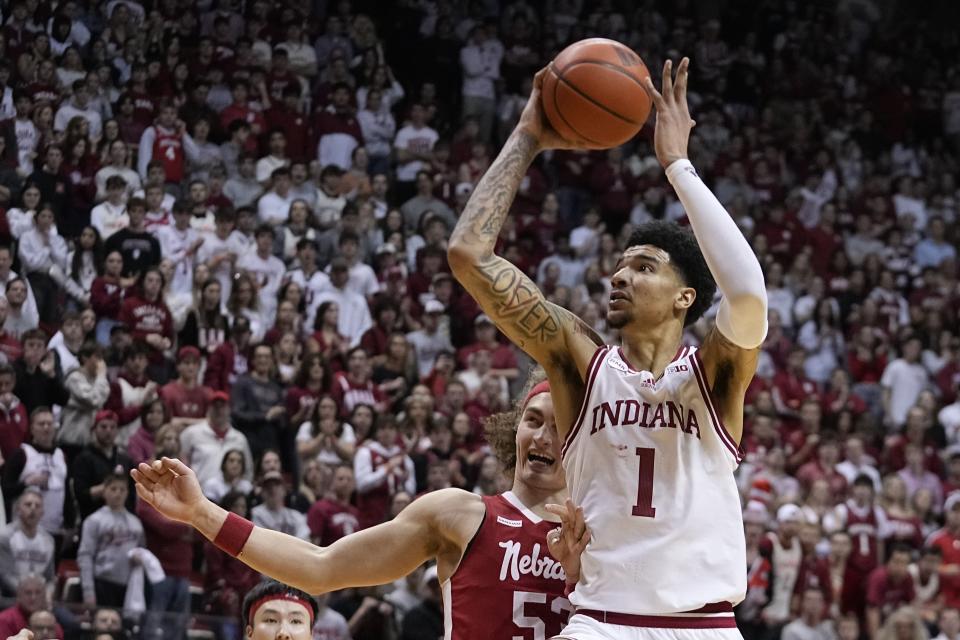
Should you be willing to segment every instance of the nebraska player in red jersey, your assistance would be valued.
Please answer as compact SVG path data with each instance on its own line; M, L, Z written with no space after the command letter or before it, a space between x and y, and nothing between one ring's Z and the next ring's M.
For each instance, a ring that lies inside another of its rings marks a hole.
M579 557L590 538L580 512L567 500L565 507L554 504L565 489L551 395L546 382L534 385L514 411L492 419L490 438L498 452L509 457L515 472L512 490L499 496L483 497L457 489L443 489L418 498L392 521L341 538L329 547L319 547L280 533L257 527L235 515L231 516L202 495L195 473L178 460L165 458L153 465L143 464L133 472L139 496L171 519L191 524L216 544L260 572L313 594L353 587L383 584L407 575L428 559L436 559L444 596L446 639L516 638L539 640L558 634L571 609L564 595L566 581L574 582L579 573ZM560 517L561 526L557 529L550 513Z

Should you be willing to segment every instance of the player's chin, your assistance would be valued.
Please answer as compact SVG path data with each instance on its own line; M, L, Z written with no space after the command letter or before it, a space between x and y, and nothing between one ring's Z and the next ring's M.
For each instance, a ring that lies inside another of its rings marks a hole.
M608 327L615 329L619 329L627 325L631 317L629 311L625 309L615 308L608 306L606 318Z

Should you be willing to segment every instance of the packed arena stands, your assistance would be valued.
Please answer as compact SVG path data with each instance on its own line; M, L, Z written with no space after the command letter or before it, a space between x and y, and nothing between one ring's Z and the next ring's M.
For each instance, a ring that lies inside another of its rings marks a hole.
M960 288L958 277L960 86L955 7L890 0L784 1L456 0L8 0L0 5L0 454L5 528L0 529L0 639L29 623L39 637L239 638L239 603L259 574L137 500L126 472L134 465L168 455L190 462L210 498L259 524L323 544L393 517L420 494L452 485L489 496L510 486L483 435L484 418L509 408L532 366L449 274L445 244L473 189L518 119L535 73L571 41L602 35L630 45L653 71L687 54L691 62L692 161L744 232L766 271L771 327L747 401L740 470L750 590L735 612L746 639L956 639L960 631ZM685 224L685 215L652 151L653 115L639 136L619 149L543 153L526 174L497 250L528 273L552 301L573 311L612 343L618 336L604 323L612 270L632 226L658 218ZM314 638L434 638L442 619L435 569L421 570L392 587L351 590L324 596ZM710 318L691 326L684 342L696 345Z

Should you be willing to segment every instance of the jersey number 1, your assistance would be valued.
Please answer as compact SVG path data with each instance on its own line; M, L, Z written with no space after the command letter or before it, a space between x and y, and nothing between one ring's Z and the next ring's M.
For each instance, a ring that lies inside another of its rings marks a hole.
M652 506L655 448L636 448L636 454L639 458L639 463L637 501L632 510L632 516L655 518L656 509Z

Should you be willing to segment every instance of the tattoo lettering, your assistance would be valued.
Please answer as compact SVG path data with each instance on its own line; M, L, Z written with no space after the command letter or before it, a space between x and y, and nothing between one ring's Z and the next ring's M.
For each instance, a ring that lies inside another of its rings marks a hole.
M460 240L471 243L477 243L492 250L516 193L529 165L537 153L536 141L528 135L520 134L509 139L504 149L480 181L469 201L451 237L451 243Z
M504 259L493 256L476 263L475 269L484 280L489 283L490 293L487 299L497 306L495 314L501 321L509 321L519 334L518 346L524 347L522 337L543 342L554 339L561 331L560 320L557 313L546 301L533 282L516 267Z

